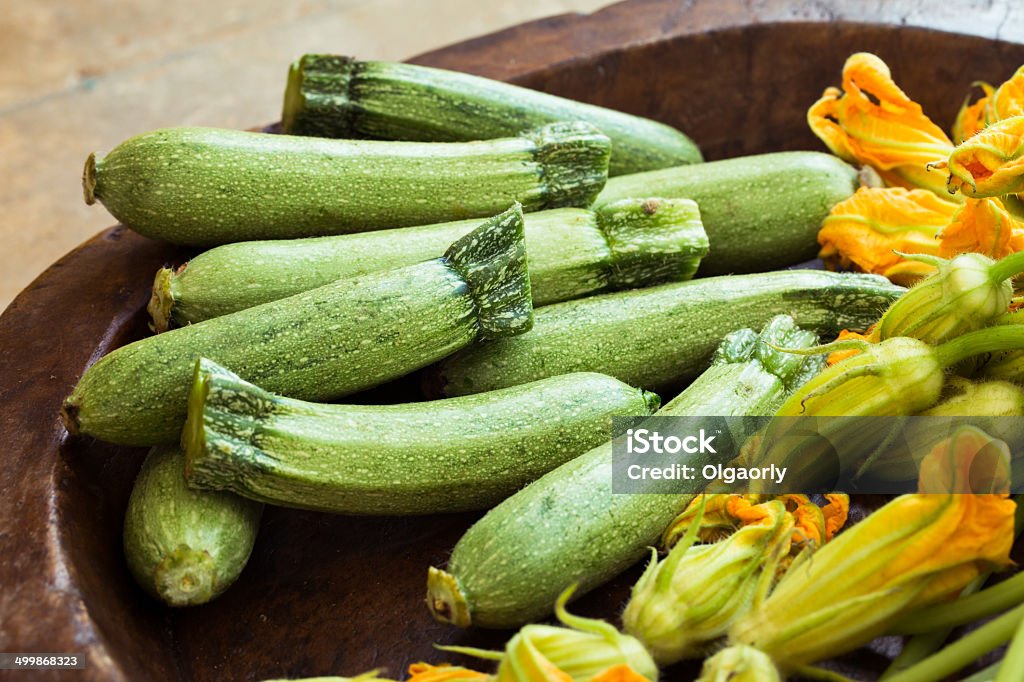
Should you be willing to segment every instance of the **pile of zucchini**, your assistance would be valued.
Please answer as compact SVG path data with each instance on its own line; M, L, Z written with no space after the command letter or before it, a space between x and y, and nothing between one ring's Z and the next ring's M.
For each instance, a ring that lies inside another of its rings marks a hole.
M611 416L652 414L661 404L654 390L677 397L660 410L667 415L768 414L821 365L800 355L783 358L772 348L810 346L844 328L865 328L903 291L880 277L787 268L814 257L820 221L858 186L856 170L825 153L791 152L703 163L696 145L682 132L650 120L477 77L409 65L309 54L290 67L281 135L193 127L159 130L129 139L104 156L89 155L82 182L87 203L101 202L117 219L145 236L206 250L188 262L158 271L149 308L156 334L117 349L89 368L62 407L69 433L152 449L139 475L126 513L124 545L128 564L143 589L173 606L203 603L224 591L240 574L252 549L264 503L344 514L419 514L492 509L459 543L446 570L431 569L428 605L437 618L463 626L510 627L550 613L560 592L575 581L583 592L637 562L690 497L670 495L611 496ZM338 400L411 373L421 373L424 394L399 405L337 404Z

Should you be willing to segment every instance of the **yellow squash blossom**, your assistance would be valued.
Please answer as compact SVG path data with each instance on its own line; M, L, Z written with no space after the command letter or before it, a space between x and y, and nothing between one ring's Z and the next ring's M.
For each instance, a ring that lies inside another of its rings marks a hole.
M489 680L494 681L496 677L484 673L461 667L444 664L436 666L421 662L409 666L410 677L407 682L480 682ZM591 678L589 682L651 682L647 678L641 675L625 664L618 664L610 667ZM571 682L572 677L565 672L547 662L533 670L539 676L523 678L533 682Z
M979 253L994 259L1000 259L1010 254L1024 250L1024 223L1010 213L999 198L968 199L956 212L949 223L939 231L940 254L946 257L969 252Z
M982 494L955 494L969 492L966 473L980 456L988 460L988 469L1008 468L1009 452L1004 444L971 427L962 427L927 455L919 493L898 497L825 545L809 559L795 563L778 583L772 593L733 625L729 636L734 643L752 646L769 655L784 672L858 648L883 633L895 619L919 607L954 597L981 573L1010 566L1015 504L1008 498L1005 480Z
M819 231L820 256L830 269L853 269L885 276L895 283L908 285L933 271L933 267L925 263L904 258L902 254L939 254L940 246L937 235L953 218L958 205L942 199L929 191L898 188L860 188L849 198L835 205Z
M945 189L942 175L929 171L928 164L947 158L954 146L943 131L924 114L920 105L913 101L896 85L886 64L874 54L858 53L848 57L843 70L842 90L830 86L808 112L808 122L812 130L838 156L847 161L871 166L889 186L926 189L941 195Z
M1011 77L997 88L983 82L975 83L982 89L984 96L972 104L968 104L969 97L958 114L954 128L954 139L958 144L972 136L992 123L1015 116L1024 115L1024 66L1021 66Z
M751 647L743 645L735 645L726 648L704 661L699 679L695 682L782 682L782 678L772 660L765 654Z
M1009 118L993 123L959 145L949 154L948 161L933 164L934 168L948 170L948 188L951 193L958 191L968 197L975 198L992 197L1024 191L1024 115Z

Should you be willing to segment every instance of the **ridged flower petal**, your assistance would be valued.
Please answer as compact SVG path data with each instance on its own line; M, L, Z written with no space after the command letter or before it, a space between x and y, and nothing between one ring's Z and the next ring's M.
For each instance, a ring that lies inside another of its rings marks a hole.
M835 205L823 223L817 239L821 245L820 256L830 269L853 269L885 276L899 284L910 284L933 271L933 267L924 263L905 259L900 253L938 255L940 246L935 236L952 219L958 205L941 199L931 192L898 188L860 188L849 198Z
M947 135L924 114L920 105L913 101L896 85L886 64L874 54L858 53L849 57L844 66L842 90L830 86L808 112L808 122L812 130L835 154L848 161L868 165L875 169L887 185L911 188L920 187L939 193L943 191L941 174L929 172L928 164L947 158L953 146Z
M950 192L961 191L965 196L974 198L991 197L1024 191L1024 115L1009 118L993 123L956 147L949 155L947 164L936 164L937 168L947 167L949 173L948 186Z
M939 232L940 253L945 257L967 252L980 253L994 259L999 259L1018 251L1024 250L1024 223L1009 213L1000 199L999 198L969 199L955 212L950 223Z

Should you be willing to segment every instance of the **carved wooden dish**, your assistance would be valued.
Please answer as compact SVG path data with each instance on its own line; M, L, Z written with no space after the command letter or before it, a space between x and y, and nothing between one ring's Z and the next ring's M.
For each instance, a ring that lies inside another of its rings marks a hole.
M121 553L122 519L131 485L145 451L87 440L69 441L58 418L59 405L87 366L101 355L146 333L144 308L155 269L189 254L115 226L93 238L50 267L0 317L0 439L5 453L0 475L0 651L75 652L85 655L86 670L36 676L82 680L227 680L356 673L381 666L399 678L409 662L450 658L431 649L434 642L499 647L508 633L462 632L433 622L423 604L427 566L441 564L475 514L416 518L345 518L279 509L267 510L253 557L237 584L210 605L173 612L149 599L132 582ZM827 85L838 82L843 61L852 51L874 51L890 64L900 84L945 128L976 78L999 82L1024 61L1024 44L997 39L1010 2L995 2L972 16L969 36L930 29L956 25L954 5L927 16L916 1L872 3L880 14L866 24L835 19L827 3L630 0L589 16L567 15L531 23L417 57L416 62L477 73L658 119L689 132L710 159L787 149L821 149L805 123L805 111ZM580 600L574 611L614 618L636 571ZM875 679L898 642L845 657L843 671L860 679ZM692 667L667 670L668 679L691 679Z

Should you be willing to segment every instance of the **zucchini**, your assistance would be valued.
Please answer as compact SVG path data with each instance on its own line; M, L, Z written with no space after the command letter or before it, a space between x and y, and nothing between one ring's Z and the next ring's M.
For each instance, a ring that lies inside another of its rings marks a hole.
M344 56L307 54L290 66L281 122L286 133L327 137L357 137L428 141L458 141L512 136L534 126L564 120L586 121L596 126L613 140L610 173L614 175L700 162L702 154L692 140L678 130L653 120L468 74L409 64L377 61L360 61Z
M197 256L179 269L163 268L156 275L149 310L156 330L193 323L299 293L344 278L407 265L438 256L447 245L480 224L473 220L350 235L293 240L243 242L221 246ZM627 199L612 203L596 212L568 207L524 215L533 304L539 306L589 295L601 291L691 279L708 247L696 204L689 200Z
M208 246L235 241L291 238L370 231L378 229L490 216L519 200L527 211L568 206L588 206L605 182L610 145L608 139L586 123L554 123L513 138L449 144L334 140L207 128L172 128L146 133L123 142L102 159L87 158L83 181L86 204L99 200L122 223L146 236L191 246Z
M710 255L701 263L700 276L755 272L788 267L815 258L818 252L817 233L834 205L852 195L858 186L858 174L852 167L832 155L818 152L780 152L724 160L630 175L610 180L595 202L599 205L634 196L688 197L698 203L710 243Z
M488 509L534 479L609 438L613 415L649 415L661 404L657 396L599 374L570 374L480 395L436 401L394 405L342 405L309 403L276 396L247 382L206 359L198 361L183 438L187 451L186 479L193 488L230 491L251 499L282 506L346 514L421 514Z
M508 628L548 616L565 587L577 583L576 597L610 579L646 555L675 516L688 506L692 494L613 494L613 446L608 442L553 470L491 510L462 536L451 554L446 571L429 569L427 605L436 619L463 627ZM772 320L759 336L746 329L727 336L711 366L690 387L656 413L665 416L710 416L771 415L818 361L801 356L784 357L769 346L806 349L818 341L814 335L796 328L791 318L782 317Z
M521 212L518 204L452 244L443 257L415 265L339 281L310 291L131 343L108 354L87 370L62 408L67 431L127 445L152 445L175 442L185 421L188 395L196 361L203 356L232 367L241 375L284 395L313 400L340 397L397 378L442 358L479 338L494 338L528 331L532 321Z
M219 595L235 581L245 566L255 541L263 505L229 493L194 491L187 486L184 477L184 453L176 447L156 447L149 452L134 484L125 516L123 541L126 560L135 579L146 592L172 606L200 605Z
M799 324L826 335L845 328L862 329L877 320L888 304L905 290L879 276L806 270L790 270L748 275L719 277L609 294L547 306L536 311L534 327L530 334L467 348L427 371L425 387L429 393L453 396L497 389L569 372L590 371L607 374L629 384L666 394L704 369L719 339L743 326L759 327L777 314L790 313Z

